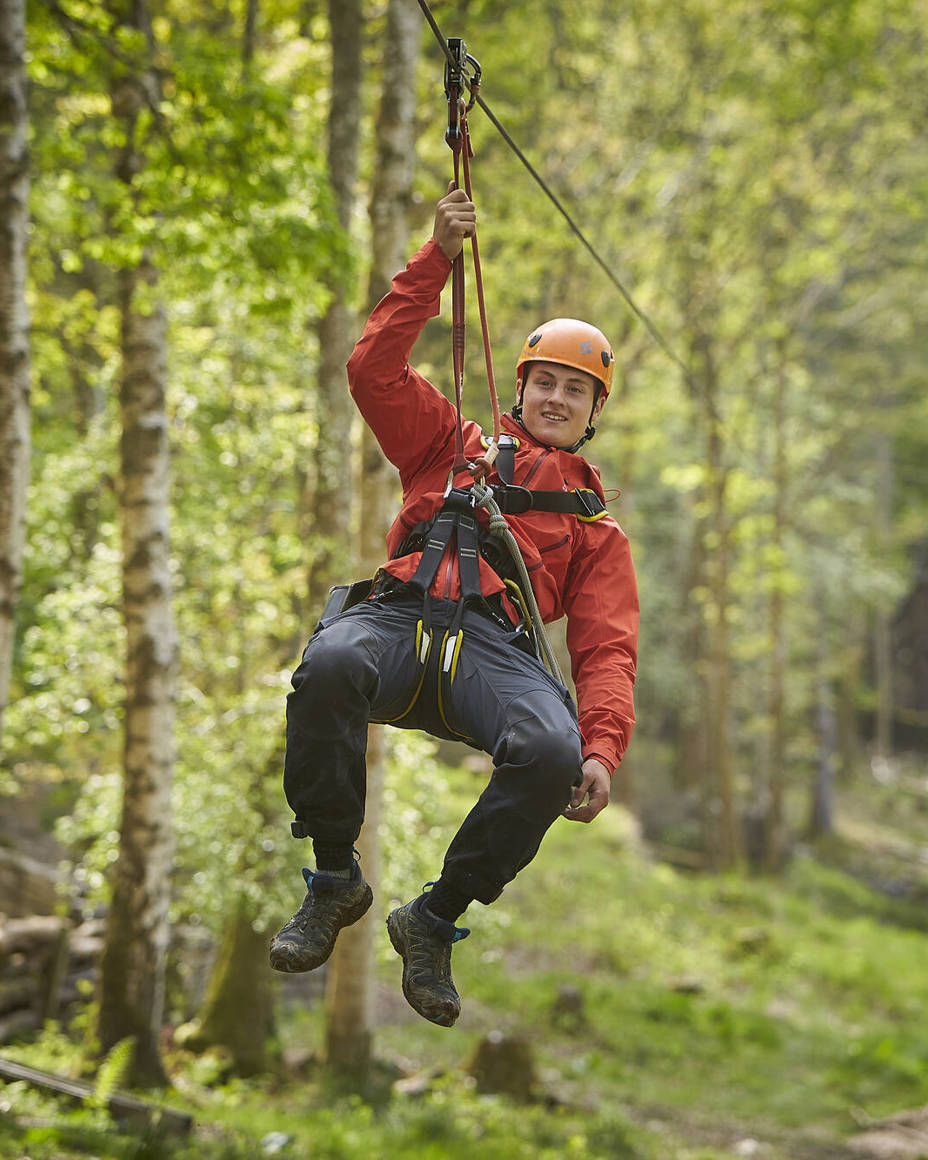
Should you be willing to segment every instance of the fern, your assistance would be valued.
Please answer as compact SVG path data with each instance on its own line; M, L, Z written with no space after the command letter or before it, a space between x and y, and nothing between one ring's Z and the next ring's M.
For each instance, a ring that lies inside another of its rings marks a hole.
M94 1086L93 1094L86 1102L89 1107L102 1110L107 1108L110 1098L124 1080L130 1068L135 1047L135 1038L130 1036L119 1041L108 1052L99 1069Z

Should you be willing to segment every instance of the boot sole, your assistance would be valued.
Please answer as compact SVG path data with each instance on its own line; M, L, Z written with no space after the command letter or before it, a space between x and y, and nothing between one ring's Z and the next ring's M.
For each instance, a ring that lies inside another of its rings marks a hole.
M386 919L386 924L390 940L396 953L401 957L403 964L402 991L407 1002L420 1016L436 1025L444 1027L451 1027L456 1021L460 1013L460 1005L452 1012L444 1012L436 1016L430 1015L419 1006L411 996L407 978L408 970L406 955L406 942L395 916L395 912L391 912Z
M331 955L339 932L346 927L352 925L365 915L373 903L373 893L369 885L366 893L354 908L346 912L344 920L336 931L331 943L324 954L313 957L299 954L299 950L286 942L276 947L273 939L269 951L269 961L272 969L284 973L302 973L316 969L325 963Z

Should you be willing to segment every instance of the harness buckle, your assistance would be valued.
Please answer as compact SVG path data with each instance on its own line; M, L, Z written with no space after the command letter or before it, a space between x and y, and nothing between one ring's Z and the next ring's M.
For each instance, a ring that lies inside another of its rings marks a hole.
M449 508L460 512L476 509L476 499L472 488L461 488L454 486L454 473L453 469L449 474L447 486L443 495L444 503L442 509Z
M534 507L534 499L531 491L519 485L511 484L501 486L492 486L492 490L496 501L502 513L516 515L523 514Z
M601 502L595 507L590 497L592 496L598 500L594 493L586 489L578 489L574 489L574 494L584 513L580 518L589 520L593 519L602 514L604 508Z

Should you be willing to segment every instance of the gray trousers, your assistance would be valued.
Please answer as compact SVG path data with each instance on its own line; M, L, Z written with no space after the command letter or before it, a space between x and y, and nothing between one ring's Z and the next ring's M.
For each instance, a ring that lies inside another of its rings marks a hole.
M421 598L405 592L358 604L317 628L292 679L293 689L287 700L287 749L283 784L288 802L307 836L332 844L354 844L363 822L366 784L365 751L370 720L419 729L441 738L461 739L491 755L495 768L488 784L449 845L441 877L458 890L483 903L491 903L537 851L544 833L562 812L580 779L581 743L575 706L567 690L519 642L523 639L475 608L464 611L462 644L452 674L441 670L451 654L443 638L457 607L452 601L431 601L432 645L424 665L415 632L422 613Z

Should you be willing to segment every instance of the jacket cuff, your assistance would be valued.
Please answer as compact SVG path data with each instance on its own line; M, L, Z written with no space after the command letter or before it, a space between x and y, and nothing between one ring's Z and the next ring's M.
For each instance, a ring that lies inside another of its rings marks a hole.
M436 274L440 273L445 282L452 268L452 263L443 252L435 239L431 238L423 244L410 260L409 267L421 265L426 265L435 270Z
M619 763L619 758L615 753L602 747L598 748L583 749L582 754L583 762L590 758L594 758L601 762L607 769L612 778Z

